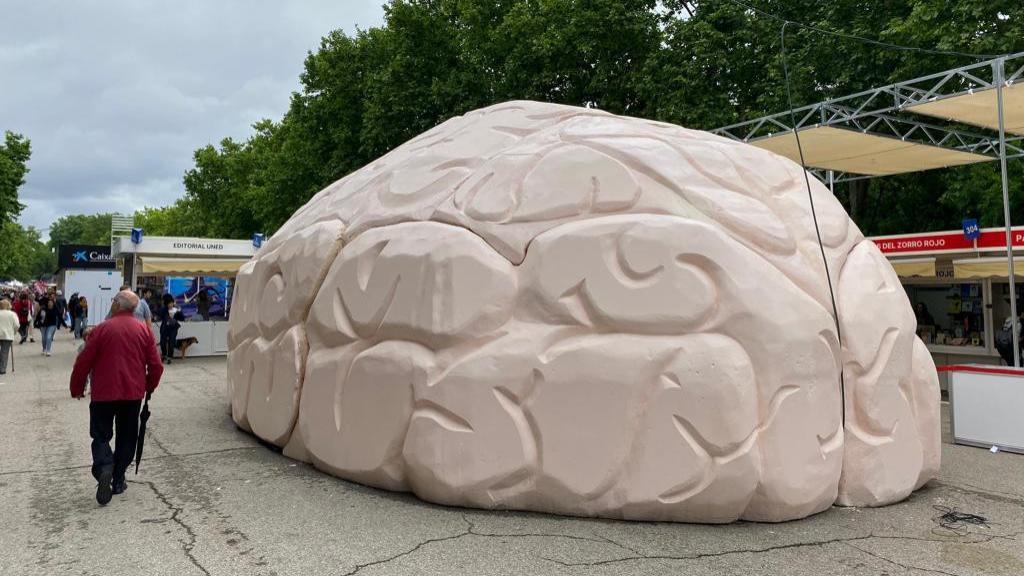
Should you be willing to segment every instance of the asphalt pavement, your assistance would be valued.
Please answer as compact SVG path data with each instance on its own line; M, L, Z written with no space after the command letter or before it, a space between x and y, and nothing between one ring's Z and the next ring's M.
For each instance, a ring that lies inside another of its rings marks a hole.
M16 346L16 372L0 378L0 575L331 575L431 574L618 575L628 574L719 575L1024 575L1024 456L944 444L941 476L903 503L879 509L833 508L812 518L780 524L737 523L719 526L629 522L573 518L528 513L479 511L431 505L410 495L391 493L346 482L284 457L235 427L227 411L224 358L187 359L169 366L153 402L145 458L138 476L129 475L129 490L104 508L94 501L95 484L89 472L88 405L69 397L68 380L76 346L64 331L54 344L54 357L43 357L38 343ZM939 515L950 509L981 516L977 523L945 523Z

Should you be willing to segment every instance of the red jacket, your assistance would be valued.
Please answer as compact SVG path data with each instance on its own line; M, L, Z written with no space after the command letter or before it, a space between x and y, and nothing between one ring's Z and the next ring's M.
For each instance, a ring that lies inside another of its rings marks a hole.
M23 300L19 298L14 301L13 308L14 312L18 315L20 324L24 324L29 322L33 316L33 309L34 301L30 300Z
M84 348L77 358L71 376L70 389L72 397L78 397L84 394L87 377L91 374L91 401L137 400L156 389L163 371L161 360L152 333L148 327L134 318L131 311L118 313L95 327Z

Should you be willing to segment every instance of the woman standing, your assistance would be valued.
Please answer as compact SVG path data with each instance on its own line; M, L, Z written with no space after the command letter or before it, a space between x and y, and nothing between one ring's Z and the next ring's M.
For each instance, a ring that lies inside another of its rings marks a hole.
M163 299L163 306L160 312L160 348L162 357L167 364L172 363L177 336L180 326L180 322L184 320L184 315L177 306L175 299L171 294L164 294Z
M83 333L88 325L89 313L88 301L86 297L82 296L78 298L78 302L75 310L76 312L76 316L74 320L75 330L75 339L83 339Z
M197 311L204 321L209 321L210 317L210 297L205 287L204 286L197 296Z
M40 329L42 334L42 347L43 355L47 356L51 356L52 344L55 333L60 321L60 315L52 298L46 298L41 306L39 311L36 316L35 323L36 327Z

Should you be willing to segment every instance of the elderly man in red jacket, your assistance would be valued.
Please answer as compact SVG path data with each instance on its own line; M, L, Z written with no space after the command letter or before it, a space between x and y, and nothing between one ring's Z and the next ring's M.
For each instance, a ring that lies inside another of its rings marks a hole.
M157 388L163 371L160 356L149 328L134 317L133 313L139 301L138 296L129 290L123 290L114 297L113 316L94 328L84 348L77 358L71 376L70 391L73 398L84 398L87 379L91 376L90 429L93 462L92 473L98 482L96 498L101 505L108 504L113 494L121 494L126 488L125 473L135 453L142 399ZM116 429L115 449L111 453L110 442Z

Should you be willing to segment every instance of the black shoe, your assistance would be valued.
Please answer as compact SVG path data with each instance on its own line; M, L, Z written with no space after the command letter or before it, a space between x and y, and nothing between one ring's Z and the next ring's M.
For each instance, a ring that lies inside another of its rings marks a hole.
M112 479L112 471L106 470L100 473L100 475L96 492L96 501L102 506L108 504L112 498L112 489L111 485Z
M125 478L123 478L118 480L114 480L112 484L112 494L117 495L121 494L125 492L127 487Z

